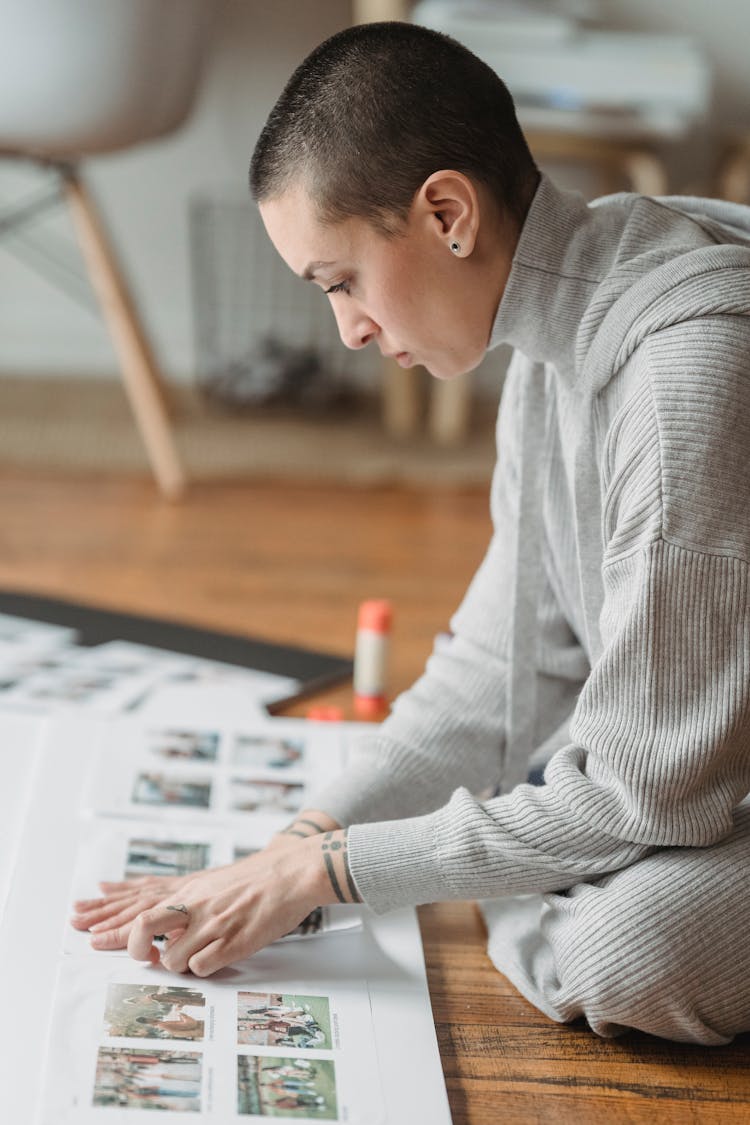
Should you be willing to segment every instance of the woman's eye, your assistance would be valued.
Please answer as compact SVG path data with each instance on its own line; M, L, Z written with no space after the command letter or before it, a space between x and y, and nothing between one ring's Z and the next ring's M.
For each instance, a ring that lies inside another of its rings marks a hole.
M331 286L324 291L326 295L342 292L349 293L349 281L342 281Z

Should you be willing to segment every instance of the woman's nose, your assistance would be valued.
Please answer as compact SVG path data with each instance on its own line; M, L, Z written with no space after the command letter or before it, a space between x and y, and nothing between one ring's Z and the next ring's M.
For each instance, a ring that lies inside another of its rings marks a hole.
M378 329L375 322L360 311L354 310L341 310L336 312L337 325L341 339L345 346L354 350L364 348L377 334Z

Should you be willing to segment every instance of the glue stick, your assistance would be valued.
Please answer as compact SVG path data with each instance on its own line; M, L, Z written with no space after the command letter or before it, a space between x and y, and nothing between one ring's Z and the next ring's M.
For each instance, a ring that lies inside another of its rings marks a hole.
M359 718L376 718L386 709L386 684L388 653L392 616L392 607L389 601L381 599L363 601L359 606L354 663L354 710Z

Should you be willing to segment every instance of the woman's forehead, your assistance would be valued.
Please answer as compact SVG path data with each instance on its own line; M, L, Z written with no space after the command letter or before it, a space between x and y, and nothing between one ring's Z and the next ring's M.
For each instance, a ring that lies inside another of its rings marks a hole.
M376 234L364 219L352 218L334 224L322 222L314 202L304 188L295 186L270 199L260 202L259 209L268 234L280 255L295 273L309 280L326 271L366 254Z

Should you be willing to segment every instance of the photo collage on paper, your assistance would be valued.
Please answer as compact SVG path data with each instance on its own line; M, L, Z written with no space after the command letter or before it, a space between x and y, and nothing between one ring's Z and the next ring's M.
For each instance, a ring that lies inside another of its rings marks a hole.
M341 741L321 724L276 719L223 728L193 724L182 727L120 722L113 730L106 748L98 755L88 795L89 808L94 814L214 823L233 819L265 828L264 843L273 829L289 822L303 806L314 757L315 784L340 772L343 764Z
M132 1122L143 1112L177 1113L216 1123L274 1119L376 1123L385 1119L370 997L362 971L340 974L350 954L326 941L329 934L357 933L363 927L360 907L339 905L317 908L290 933L257 955L206 980L134 963L125 950L104 953L92 951L89 934L74 930L66 918L42 1086L41 1118L45 1123ZM263 704L295 694L296 681L116 641L90 648L77 644L74 630L0 616L0 710L48 716L76 713L104 717L84 803L70 903L100 895L99 883L161 875L185 875L252 855L293 818L311 789L338 774L346 762L346 740L338 725L269 718Z
M364 983L353 988L329 981L310 986L297 981L260 983L256 980L228 982L171 976L154 969L104 958L94 968L70 958L61 965L52 1033L66 1042L66 1052L57 1056L45 1092L47 1114L64 1120L72 1105L78 1109L76 1120L120 1121L119 1114L96 1115L102 1108L131 1111L123 1120L131 1120L133 1110L157 1110L191 1114L217 1121L275 1118L309 1121L381 1121L382 1105L367 987Z

